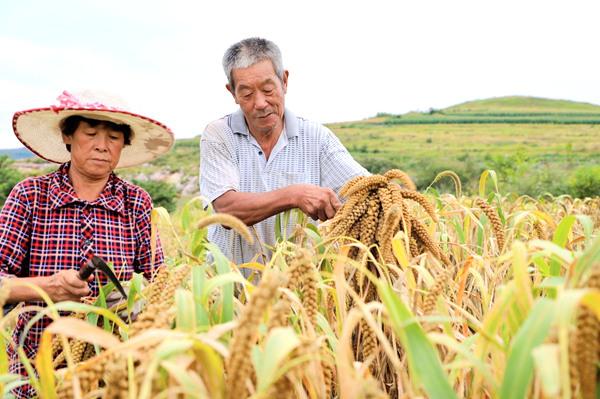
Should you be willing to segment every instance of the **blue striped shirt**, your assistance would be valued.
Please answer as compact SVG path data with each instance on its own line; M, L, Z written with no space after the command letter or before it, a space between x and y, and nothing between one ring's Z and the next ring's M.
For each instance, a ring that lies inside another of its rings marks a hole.
M308 184L332 188L337 194L346 181L357 175L367 175L367 171L355 161L336 136L327 128L322 125L296 116L286 108L284 115L285 127L267 161L259 144L249 132L244 116L241 110L210 123L201 136L200 191L207 205L229 190L258 193L272 191L294 184ZM219 225L210 226L208 239L219 247L226 256L237 264L245 263L256 260L262 262L270 257L270 247L276 242L275 229L276 215L254 225L255 237L259 242L249 245L233 230L228 230ZM296 223L293 221L288 224L288 237Z

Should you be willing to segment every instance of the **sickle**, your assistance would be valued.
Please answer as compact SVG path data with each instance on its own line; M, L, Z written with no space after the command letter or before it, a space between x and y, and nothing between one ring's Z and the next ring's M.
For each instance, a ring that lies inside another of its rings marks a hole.
M86 281L89 276L97 269L101 271L115 286L124 298L127 299L127 296L121 284L113 272L107 264L103 259L97 256L93 256L91 260L80 269L79 274L79 278Z

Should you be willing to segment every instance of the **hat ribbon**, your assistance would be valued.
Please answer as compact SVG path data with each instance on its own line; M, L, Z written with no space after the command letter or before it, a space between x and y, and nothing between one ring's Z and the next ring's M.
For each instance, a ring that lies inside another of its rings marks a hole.
M57 96L58 105L54 105L50 106L51 110L57 113L62 110L70 108L81 108L103 110L110 110L119 111L120 109L115 107L107 106L99 102L85 103L79 100L79 98L74 95L66 90L64 90L61 95Z

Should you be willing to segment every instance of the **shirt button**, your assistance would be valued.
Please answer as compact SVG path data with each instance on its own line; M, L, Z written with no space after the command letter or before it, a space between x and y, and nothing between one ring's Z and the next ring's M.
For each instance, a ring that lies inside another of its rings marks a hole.
M258 154L261 155L264 153L262 151L258 151Z
M91 245L92 244L92 240L90 239L86 239L85 241L84 239L83 246L86 247L87 247Z

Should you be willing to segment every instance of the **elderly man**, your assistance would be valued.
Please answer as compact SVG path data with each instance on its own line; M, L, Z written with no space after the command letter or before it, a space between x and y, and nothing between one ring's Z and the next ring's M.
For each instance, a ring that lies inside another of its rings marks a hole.
M357 175L369 174L353 158L329 129L319 124L297 116L285 107L285 96L287 89L289 72L284 70L280 50L273 42L259 38L249 38L232 45L226 52L223 59L223 67L228 80L226 87L240 108L237 112L210 123L206 128L201 139L200 192L216 211L232 214L254 229L259 239L251 246L236 233L221 226L213 226L209 232L209 240L217 244L226 256L238 264L255 260L264 261L270 257L269 246L275 243L275 215L297 207L313 219L324 221L333 217L341 205L337 193L346 181Z

